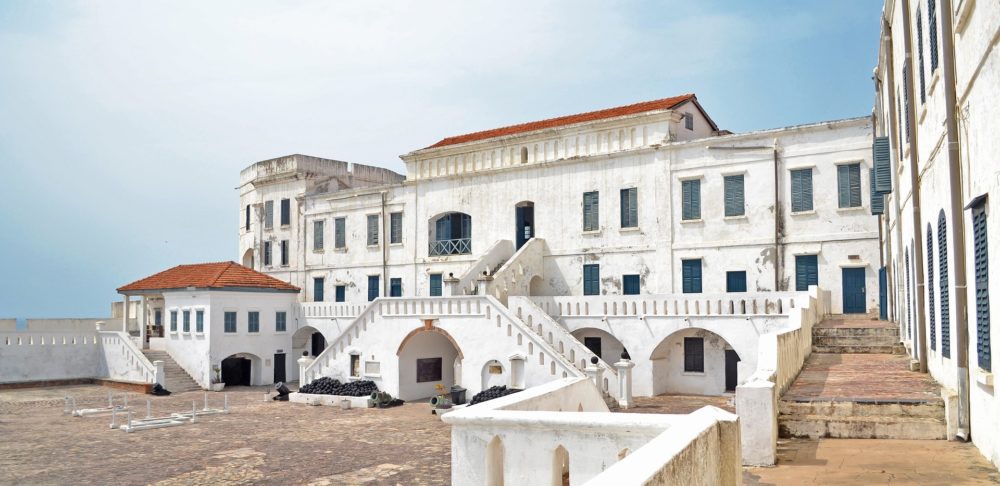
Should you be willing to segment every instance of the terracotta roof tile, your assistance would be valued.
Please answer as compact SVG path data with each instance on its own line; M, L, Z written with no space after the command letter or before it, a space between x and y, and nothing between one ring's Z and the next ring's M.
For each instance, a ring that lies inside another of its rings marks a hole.
M224 262L184 265L180 265L139 280L118 288L119 292L179 289L191 287L198 288L251 288L270 289L284 291L299 291L300 289L288 283L230 261Z
M695 98L694 94L690 94L639 103L584 113L559 117L493 129L445 138L426 148L434 148L538 130L579 123L612 118L658 110L667 110Z

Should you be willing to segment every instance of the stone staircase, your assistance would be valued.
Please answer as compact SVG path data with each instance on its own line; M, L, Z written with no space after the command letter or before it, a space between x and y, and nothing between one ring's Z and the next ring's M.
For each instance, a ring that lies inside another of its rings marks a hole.
M855 319L833 316L813 328L813 352L794 381L779 402L779 433L781 437L903 439L946 439L945 405L940 395L940 388L929 375L910 371L908 359L899 343L898 330L893 324L864 317Z
M164 361L165 382L164 387L169 391L173 393L177 393L202 390L201 386L181 367L172 358L166 351L149 350L147 349L142 352L151 362L158 360Z

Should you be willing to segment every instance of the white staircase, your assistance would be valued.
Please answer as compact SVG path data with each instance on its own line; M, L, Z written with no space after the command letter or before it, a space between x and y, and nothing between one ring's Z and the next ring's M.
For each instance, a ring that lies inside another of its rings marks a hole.
M168 352L164 351L152 350L147 349L142 351L143 353L151 362L159 360L164 362L165 381L164 388L173 393L177 393L202 390L202 388L183 368L172 359Z

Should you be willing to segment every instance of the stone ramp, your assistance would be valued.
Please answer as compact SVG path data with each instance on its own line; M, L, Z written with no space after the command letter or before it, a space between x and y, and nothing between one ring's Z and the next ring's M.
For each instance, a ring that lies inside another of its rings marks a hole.
M782 437L912 439L946 439L945 404L940 395L940 387L929 375L910 371L908 356L898 353L898 331L892 324L868 319L849 319L834 317L814 328L814 352L807 360L798 376L779 401L779 433ZM821 352L816 350L837 351L841 352Z
M149 360L150 362L160 360L164 361L165 382L164 386L167 390L173 393L202 390L202 388L179 364L178 365L166 351L160 351L147 349L142 352Z

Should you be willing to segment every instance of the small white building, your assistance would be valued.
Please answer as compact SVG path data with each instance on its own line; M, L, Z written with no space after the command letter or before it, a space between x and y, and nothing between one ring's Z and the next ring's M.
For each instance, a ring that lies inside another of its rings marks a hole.
M232 262L221 262L177 266L116 289L128 300L133 296L140 297L139 321L147 324L151 316L162 315L164 336L150 338L149 347L163 350L201 386L206 389L218 378L228 385L261 385L297 379L298 370L297 359L311 337L312 329L301 331L296 324L298 287Z

